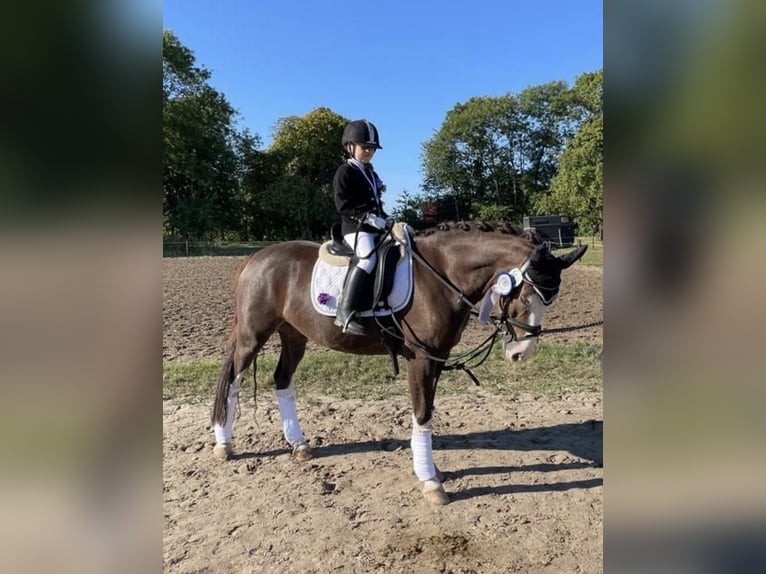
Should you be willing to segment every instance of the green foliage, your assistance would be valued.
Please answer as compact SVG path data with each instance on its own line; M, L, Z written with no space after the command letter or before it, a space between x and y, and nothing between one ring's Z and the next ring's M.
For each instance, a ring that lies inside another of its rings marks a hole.
M210 72L206 69L195 66L195 58L193 52L184 46L176 36L169 30L163 30L163 102L193 93L198 88L205 85L210 76Z
M568 143L559 160L559 169L552 181L548 193L539 196L535 204L534 213L565 213L578 223L580 234L597 234L602 226L603 216L603 118L601 101L602 95L602 72L587 74L579 77L573 90L573 99L579 103L578 113L582 119L578 130Z
M520 220L527 212L535 196L546 189L557 169L558 156L572 131L576 111L575 102L564 82L551 82L543 85L527 88L517 95L510 94L500 97L476 97L457 105L448 113L440 130L423 145L423 168L426 183L424 187L428 199L446 206L455 206L451 219L481 218L483 214L503 213L507 217Z
M579 75L571 89L561 80L530 87L517 94L509 94L499 97L474 97L449 111L440 130L423 145L424 194L420 197L407 197L406 210L411 214L418 206L432 205L438 219L504 219L520 221L524 215L539 213L564 213L576 219L583 232L596 232L601 225L603 198L602 172L603 136L602 71Z
M290 116L277 120L271 148L260 150L260 138L235 128L237 113L224 96L209 85L210 71L196 65L194 54L169 30L163 32L163 224L165 237L184 240L267 240L303 238L317 239L328 236L331 224L337 220L331 188L334 172L342 161L341 135L348 120L326 108L318 108L303 116Z
M509 138L513 138L516 106L516 102L509 97L502 98L476 97L463 104L458 104L449 112L440 130L429 140L423 144L423 169L425 176L425 190L430 194L429 198L449 212L454 206L454 211L448 219L468 219L473 217L472 208L473 204L487 199L496 203L505 203L510 199L517 208L522 198L512 167L514 160Z
M206 69L195 67L193 53L182 45L172 32L166 30L163 34L163 209L165 234L194 239L208 239L222 235L235 225L241 201L239 182L242 172L240 158L240 149L256 146L257 140L245 132L240 134L234 127L236 112L221 94L207 84L210 74Z
M259 214L258 221L252 221L251 227L255 236L263 239L296 238L318 239L329 236L329 228L338 218L334 205L331 183L336 170L343 160L341 143L342 132L348 120L326 108L318 108L303 116L289 116L279 120L274 132L272 145L266 152L251 154L248 174L245 179L244 190L252 212Z
M540 197L536 205L536 213L565 213L578 223L580 234L597 234L603 221L603 120L600 115L583 123L580 129L561 156L559 171L551 183L550 193Z
M575 83L572 89L572 96L580 119L599 116L603 116L603 69L595 72L587 73L582 74L576 78Z
M507 206L496 204L478 204L475 211L477 219L487 221L507 221L511 219L511 208Z
M418 198L414 197L405 189L400 195L395 206L390 210L390 214L398 221L404 222L417 229L416 225L420 225L423 220L421 206L421 202Z
M317 189L324 184L332 182L335 171L343 160L341 141L343 131L348 120L326 108L320 107L303 116L290 116L278 120L273 136L273 143L269 151L283 161L282 171L288 175L299 177Z

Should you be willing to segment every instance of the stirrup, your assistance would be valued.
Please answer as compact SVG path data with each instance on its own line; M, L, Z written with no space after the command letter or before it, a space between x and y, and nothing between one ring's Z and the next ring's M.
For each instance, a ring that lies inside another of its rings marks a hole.
M342 333L348 333L354 335L362 336L366 335L366 331L359 321L358 322L354 314L349 316L344 325L336 316L335 325L336 325L342 328Z

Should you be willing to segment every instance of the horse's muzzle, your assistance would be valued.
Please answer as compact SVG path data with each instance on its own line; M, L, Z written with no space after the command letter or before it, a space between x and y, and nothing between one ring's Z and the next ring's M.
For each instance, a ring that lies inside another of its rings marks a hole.
M504 344L504 351L506 359L510 362L514 362L526 360L530 358L534 352L537 342L537 337L533 336L527 336L523 338L507 341Z

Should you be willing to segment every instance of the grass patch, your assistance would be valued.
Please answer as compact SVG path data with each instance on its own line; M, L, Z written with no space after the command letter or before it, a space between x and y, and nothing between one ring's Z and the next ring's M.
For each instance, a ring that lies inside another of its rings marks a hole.
M573 345L559 345L539 343L531 360L518 363L509 363L503 355L501 344L495 348L485 363L473 370L474 374L478 377L483 388L496 394L509 395L528 392L551 396L568 392L599 391L602 387L601 369L599 357L601 345L587 343L577 343ZM472 385L466 374L459 371L444 373L439 382L440 393L451 394L462 392L467 385Z
M603 267L603 242L595 237L580 236L575 238L575 246L580 242L588 247L588 249L581 259L575 265L579 265ZM559 255L572 250L572 246L566 248L553 250L554 254Z
M511 395L527 392L551 396L568 392L599 391L602 387L600 363L598 356L602 346L593 344L556 345L540 343L531 361L510 364L504 358L499 344L484 363L473 370L485 390L502 395ZM318 353L308 353L299 366L295 376L302 397L330 396L342 399L360 399L377 400L397 396L408 396L405 360L399 359L401 374L394 379L388 356L359 356L330 351ZM192 363L165 363L163 375L163 399L178 399L188 403L212 402L221 361L201 361ZM465 373L458 371L443 372L439 384L438 395L454 395L473 391L474 385ZM271 378L277 362L277 357L259 357L257 367L257 382L260 392L272 386ZM252 383L252 373L246 376L244 386L249 387ZM459 354L462 349L457 348L453 354Z
M176 363L164 362L163 367L163 400L172 399L182 399L187 402L204 402L212 399L221 364L221 361L200 361L191 363Z

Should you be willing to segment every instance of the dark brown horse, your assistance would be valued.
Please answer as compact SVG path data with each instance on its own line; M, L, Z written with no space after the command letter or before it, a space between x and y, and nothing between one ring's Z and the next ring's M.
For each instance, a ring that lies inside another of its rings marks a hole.
M508 360L525 360L533 353L537 339L534 327L540 325L545 307L558 293L561 272L584 254L585 245L557 258L535 235L504 224L448 224L416 235L412 240L414 286L410 303L394 315L400 325L403 342L398 352L405 358L413 412L412 447L414 471L422 483L425 498L436 504L448 503L439 472L433 464L431 420L437 383L452 348L458 343L469 317L492 289L498 293L489 303L496 303L517 338L505 348ZM311 304L310 283L319 245L309 241L291 241L266 247L250 257L241 268L236 284L236 298L233 326L217 386L212 420L216 438L215 455L223 460L232 456L232 425L243 374L275 330L281 340L281 352L274 375L275 391L282 419L284 435L298 460L308 460L312 453L301 431L296 412L293 376L309 340L337 351L366 355L387 354L373 319L364 319L367 336L344 335L331 318L317 313ZM497 289L499 274L513 270L512 290ZM525 332L518 325L533 327Z

